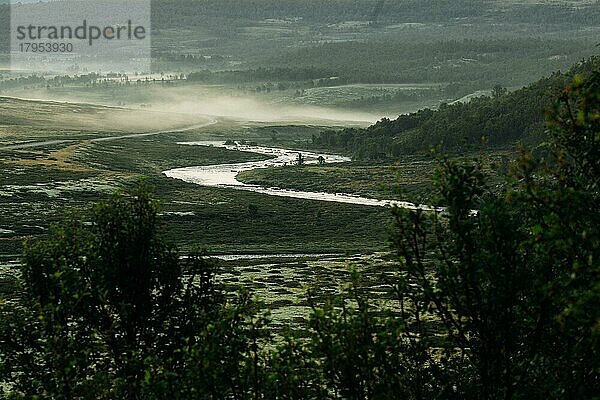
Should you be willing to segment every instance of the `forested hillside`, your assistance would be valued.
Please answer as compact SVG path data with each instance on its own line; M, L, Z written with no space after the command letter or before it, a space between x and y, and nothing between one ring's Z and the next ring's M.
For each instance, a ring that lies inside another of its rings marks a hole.
M490 80L511 86L530 81L532 75L540 74L540 60L559 66L559 60L546 60L548 53L560 54L569 59L578 59L582 50L580 43L572 40L556 40L523 38L488 40L462 39L439 40L423 43L396 41L325 43L317 46L283 51L251 65L255 69L211 72L206 70L192 74L190 79L207 83L234 83L260 80L287 81L336 77L335 83L445 83L460 82L464 85L470 82L473 87L491 87ZM203 68L209 68L205 62ZM269 68L260 67L268 64Z
M558 72L524 88L511 92L497 86L491 97L477 97L468 102L457 102L453 104L442 104L438 110L425 109L415 113L400 116L395 120L384 119L366 129L349 128L340 131L328 130L313 138L313 146L335 149L352 155L358 159L392 158L404 155L426 152L433 146L441 146L445 152L464 152L472 149L513 147L519 142L531 144L539 143L543 139L544 125L543 112L551 108L564 85L576 74L588 75L592 70L600 65L600 58L594 57L575 66L566 73Z
M225 83L242 81L247 70L271 69L268 79L276 83L286 80L286 76L276 75L283 70L294 69L294 75L304 75L307 70L324 72L308 79L340 77L340 82L361 83L390 83L441 82L445 84L460 83L476 90L487 89L496 83L509 87L522 85L530 81L531 76L540 76L560 68L565 68L573 61L592 53L600 23L600 7L597 3L568 1L533 4L500 1L388 0L281 1L267 0L169 0L152 2L152 27L153 67L157 72L234 71L225 75L213 76L201 81ZM9 40L8 6L0 6L0 55L6 56ZM51 7L43 1L22 7Z
M248 20L260 20L270 18L300 18L315 22L331 22L351 20L365 20L376 19L388 21L412 21L416 19L426 21L443 21L454 18L476 17L485 18L501 16L505 20L517 20L522 22L567 23L582 23L595 20L600 17L600 10L595 4L584 4L566 1L549 4L540 3L534 4L489 0L475 2L468 0L436 0L432 1L406 0L385 1L381 10L377 13L379 0L341 0L319 1L291 0L284 1L272 0L253 0L241 2L236 0L171 0L167 1L152 1L154 21L159 26L170 25L175 21L187 22L206 17L236 18ZM585 13L581 12L581 8L585 8Z
M373 83L438 82L469 82L480 90L491 80L506 86L519 86L531 81L531 76L540 76L560 68L566 68L572 61L591 54L600 20L600 7L596 4L569 2L526 4L497 1L419 1L339 0L323 2L298 0L281 2L269 0L235 1L198 0L177 1L153 2L154 56L168 61L184 59L191 69L238 70L272 68L275 76L278 68L292 68L302 72L311 67L347 82ZM178 26L200 34L194 40L188 35L174 37L173 30ZM227 82L228 74L207 79ZM209 55L209 63L202 57Z

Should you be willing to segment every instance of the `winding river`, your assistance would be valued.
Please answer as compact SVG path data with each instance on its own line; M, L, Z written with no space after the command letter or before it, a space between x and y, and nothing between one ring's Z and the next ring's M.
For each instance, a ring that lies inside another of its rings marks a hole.
M168 177L203 186L225 188L248 191L274 196L313 200L370 206L385 207L396 206L402 208L414 209L433 210L432 207L391 200L381 200L342 193L310 192L300 191L246 184L237 180L237 176L240 172L249 170L279 167L295 164L298 159L298 154L301 153L305 164L317 164L321 161L327 164L347 162L352 160L343 156L278 148L239 144L227 144L221 141L180 142L183 145L220 147L233 150L255 153L270 156L269 160L229 164L223 164L172 169L162 172Z

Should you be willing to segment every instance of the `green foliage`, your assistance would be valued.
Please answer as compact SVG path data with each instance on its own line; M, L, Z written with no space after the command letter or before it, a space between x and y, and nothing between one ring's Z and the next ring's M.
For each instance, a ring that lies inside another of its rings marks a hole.
M475 98L466 103L442 104L438 110L425 109L411 114L399 116L396 120L383 119L367 129L346 129L339 131L326 131L312 141L316 147L325 147L352 154L356 159L371 159L394 158L417 153L425 153L433 146L441 146L445 153L464 153L470 150L483 149L513 148L518 141L531 145L538 145L544 138L544 127L543 110L551 107L554 100L568 81L577 74L589 75L593 69L598 67L599 58L593 58L573 68L566 74L557 73L519 90L507 94L502 88L496 88L493 97L483 97Z
M133 191L117 195L95 207L88 220L75 217L54 228L49 240L28 243L22 268L23 302L2 304L2 323L0 327L0 358L4 361L0 373L14 396L26 398L37 396L44 398L88 398L91 392L97 398L203 398L211 393L223 394L239 392L249 384L245 377L246 356L250 353L250 335L245 332L254 323L246 318L255 313L248 294L228 302L214 282L214 267L198 254L182 260L176 249L159 238L157 222L157 203L150 198L149 192L143 185Z
M310 345L306 340L296 338L296 334L291 331L286 331L281 342L273 350L269 352L265 361L265 373L266 377L261 388L264 398L281 399L309 399L328 398L329 394L322 374L319 360L312 356Z
M319 360L326 384L333 398L354 399L382 399L404 397L415 391L414 383L409 378L409 369L413 365L406 360L410 355L405 349L401 335L402 322L389 316L387 312L382 313L371 307L366 296L360 290L360 283L356 274L352 286L341 294L330 300L323 307L316 307L313 303L313 311L310 322L311 332L311 356Z
M550 115L551 142L543 159L526 152L519 158L513 177L517 178L500 193L495 193L485 186L485 178L477 165L463 165L450 161L444 162L438 175L439 203L447 206L444 212L432 214L396 210L398 232L396 243L407 278L397 286L401 301L410 303L412 308L404 320L411 321L406 331L422 339L419 343L445 373L458 373L467 378L462 385L452 382L459 396L478 398L592 398L600 393L598 346L600 246L596 208L600 205L596 169L599 161L599 75L595 73L586 79L577 76L564 92L561 101ZM436 330L423 329L427 314L441 322ZM443 361L453 358L461 361L450 368ZM434 358L441 348L445 357Z

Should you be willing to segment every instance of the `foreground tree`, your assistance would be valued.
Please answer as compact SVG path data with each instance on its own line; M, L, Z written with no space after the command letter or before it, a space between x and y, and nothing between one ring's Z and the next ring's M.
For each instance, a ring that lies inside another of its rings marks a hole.
M405 278L396 287L402 305L402 317L406 324L405 335L428 355L424 365L438 365L440 374L434 378L443 387L452 387L456 397L499 399L524 398L592 398L600 394L600 294L599 178L600 174L600 76L596 73L585 79L578 76L565 90L560 102L549 115L550 140L541 158L524 151L518 161L511 181L499 192L486 186L485 177L478 165L445 161L438 174L439 202L447 207L444 212L434 214L396 210L398 232L395 242L401 258Z
M182 260L177 250L159 238L157 220L157 203L150 198L148 190L141 186L96 206L87 221L75 217L54 228L49 240L30 242L26 247L22 272L22 301L16 304L3 304L0 328L0 372L13 397L35 397L59 399L90 398L206 398L215 393L222 395L246 390L250 383L246 378L246 358L250 351L250 340L245 331L252 326L247 317L253 313L249 296L242 295L229 304L214 283L214 267L198 254Z

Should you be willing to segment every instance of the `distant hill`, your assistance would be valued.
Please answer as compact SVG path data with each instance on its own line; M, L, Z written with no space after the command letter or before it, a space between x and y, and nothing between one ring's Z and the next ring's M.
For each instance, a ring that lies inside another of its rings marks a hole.
M395 120L384 119L367 129L346 129L339 131L324 131L320 136L313 138L313 145L330 148L350 154L359 159L391 158L427 152L431 146L441 145L444 151L452 153L462 153L477 149L514 148L519 141L531 145L542 142L544 135L544 111L551 107L560 94L561 90L575 74L589 74L594 70L600 69L600 57L593 57L574 66L566 73L557 72L530 85L516 91L505 93L499 87L494 97L477 97L466 103L444 104L437 110L426 109L415 113L400 116Z
M194 22L206 17L212 18L217 17L232 19L253 20L296 18L317 22L364 21L373 19L380 0L233 0L156 0L152 2L154 23L158 26L171 25L176 21ZM597 21L600 16L600 7L593 3L565 1L561 2L543 3L512 2L503 0L485 0L481 1L463 0L386 0L376 18L383 21L404 21L408 22L445 21L454 19L478 17L483 18L493 17L497 20L519 20L523 22L534 20L545 23L585 23L585 21Z
M471 0L385 0L379 12L380 0L225 0L151 0L154 22L157 28L183 28L213 18L222 18L232 20L256 21L270 19L300 18L307 21L320 22L355 21L370 21L374 19L381 21L403 21L410 22L443 21L472 17L487 18L493 17L497 20L530 22L533 20L545 23L583 23L597 21L600 16L600 8L597 3L582 1L527 2L497 0L484 0L475 2ZM46 3L59 0L19 0L13 2L25 4ZM10 4L12 0L0 0L0 5Z

